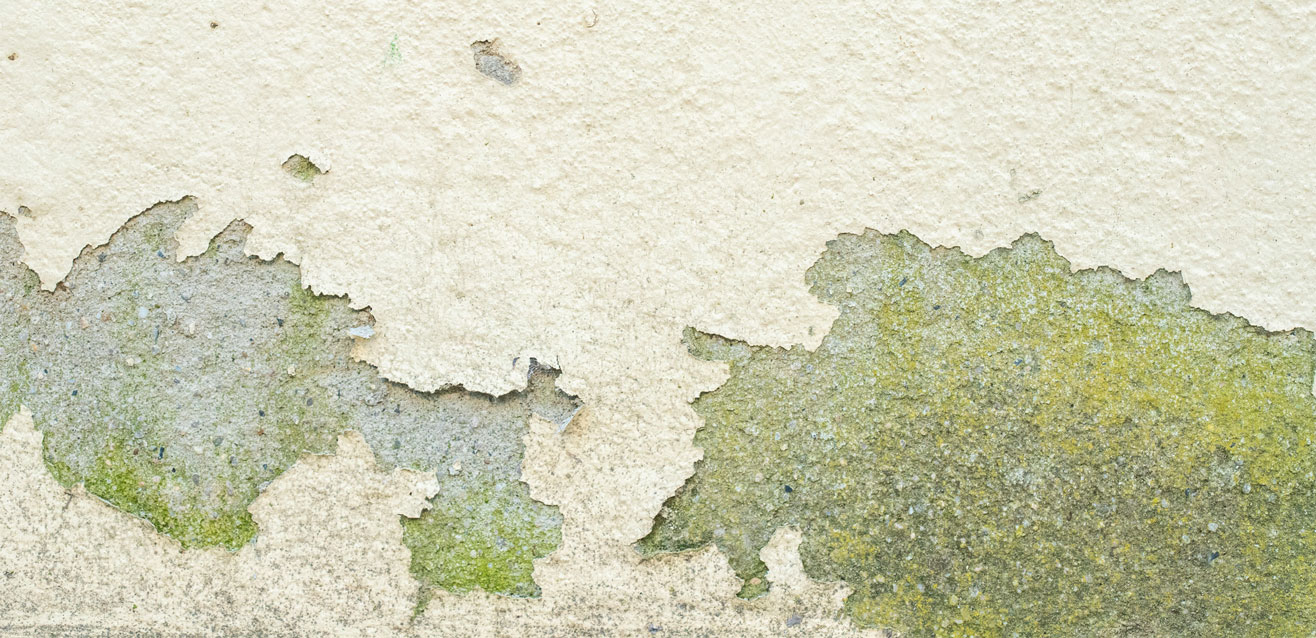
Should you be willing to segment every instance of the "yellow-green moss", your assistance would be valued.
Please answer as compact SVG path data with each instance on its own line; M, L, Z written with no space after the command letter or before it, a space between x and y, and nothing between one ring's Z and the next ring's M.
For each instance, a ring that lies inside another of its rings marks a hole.
M317 177L324 172L308 158L299 154L293 154L282 164L282 168L290 175L306 183L311 183Z
M517 484L477 485L449 494L440 493L433 501L434 507L415 519L404 519L404 542L411 551L411 572L424 584L457 592L479 589L487 592L521 596L538 596L539 589L532 579L533 560L545 556L560 543L560 518L555 508L530 500L525 484ZM535 524L544 516L556 520L556 524L547 525Z
M1306 636L1316 624L1316 402L1311 393L1316 344L1308 331L1267 333L1236 317L1195 310L1179 277L1162 271L1136 282L1107 269L1074 272L1049 244L1032 235L980 258L927 246L908 233L891 236L871 232L837 238L807 275L815 294L841 312L817 351L756 347L689 330L687 340L695 356L730 361L731 378L693 404L706 423L695 439L706 455L687 484L667 504L641 549L667 552L715 542L747 580L765 573L756 553L779 525L803 529L802 560L810 576L853 586L845 608L861 624L895 628L909 636L1233 635Z
M141 464L130 461L127 456L114 453L125 443L115 441L97 458L95 471L80 475L58 459L48 458L48 466L56 479L65 484L82 483L88 491L120 509L149 521L160 532L176 539L185 547L223 546L229 549L236 549L247 542L257 531L254 522L247 511L209 512L202 503L186 502L181 508L166 495L172 494L185 495L188 491L186 472L181 477L174 468L163 466L147 469Z

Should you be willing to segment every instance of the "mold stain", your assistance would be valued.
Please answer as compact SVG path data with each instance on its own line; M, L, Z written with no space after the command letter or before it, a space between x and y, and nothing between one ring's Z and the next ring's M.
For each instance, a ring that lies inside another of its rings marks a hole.
M195 207L190 200L158 205L127 222L104 246L85 249L54 293L39 290L36 275L23 264L12 217L0 216L0 372L5 375L0 398L0 419L27 405L44 437L44 458L53 475L66 486L78 483L113 506L143 518L186 547L241 547L257 532L247 508L265 486L304 454L332 454L339 432L359 430L384 466L437 472L441 488L421 519L404 519L404 534L413 556L413 572L426 586L526 596L539 593L530 577L531 561L556 548L561 518L556 508L534 501L519 477L525 432L532 413L555 421L569 418L579 403L555 388L556 371L532 364L527 390L496 397L454 389L422 393L381 377L373 367L350 356L355 334L372 334L370 313L352 309L346 298L317 295L302 286L298 267L281 259L266 262L242 252L249 227L236 221L216 237L204 254L178 262L174 233Z
M323 174L322 170L308 158L299 154L294 154L287 159L281 166L284 171L293 177L303 182L312 183L315 178Z
M1107 268L1074 272L1049 243L1031 234L980 258L926 245L910 234L867 233L836 238L806 276L814 294L841 311L818 349L758 347L688 329L687 347L697 357L730 363L727 383L699 397L692 405L705 421L695 440L705 453L688 482L667 502L640 548L644 552L676 551L715 543L747 583L760 582L765 570L757 553L780 525L802 529L801 561L811 578L844 581L853 588L845 609L860 624L893 628L907 636L1210 635L1222 630L1240 636L1307 635L1316 622L1316 402L1311 393L1316 344L1310 331L1266 332L1233 315L1215 315L1189 306L1190 294L1178 275L1160 271L1144 280L1130 280ZM761 594L762 586L745 585L743 595Z

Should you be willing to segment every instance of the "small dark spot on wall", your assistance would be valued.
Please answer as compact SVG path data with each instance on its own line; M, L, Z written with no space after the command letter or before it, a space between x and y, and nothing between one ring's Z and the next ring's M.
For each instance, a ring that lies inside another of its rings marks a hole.
M218 27L219 23L216 21L212 21L210 23L209 22L210 28L214 29Z
M1042 191L1040 189L1036 189L1020 195L1018 199L1019 203L1025 203L1033 200L1037 198L1041 195Z
M8 57L9 60L12 61L16 60L18 56L17 57L17 53L11 53Z
M475 65L478 71L484 75L508 86L516 83L520 79L521 71L518 65L500 52L498 39L476 41L471 44Z

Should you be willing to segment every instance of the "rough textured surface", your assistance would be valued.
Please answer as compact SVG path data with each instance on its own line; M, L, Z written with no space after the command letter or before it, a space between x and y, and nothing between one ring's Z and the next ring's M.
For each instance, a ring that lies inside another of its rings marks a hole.
M7 419L19 402L31 409L45 437L45 457L57 479L66 484L83 483L89 492L147 520L186 547L218 545L237 550L257 531L247 508L264 487L304 454L330 453L340 432L358 430L386 465L438 473L442 490L428 512L405 526L416 575L433 586L527 595L538 593L530 575L532 562L557 546L561 519L554 508L532 501L519 473L531 413L565 425L580 405L554 388L555 372L533 367L528 390L497 398L453 389L423 394L380 377L371 366L352 358L353 332L370 331L370 314L349 308L347 299L317 295L302 287L297 267L283 260L264 261L242 253L248 226L235 221L202 256L176 261L174 233L196 206L184 202L158 205L129 221L105 246L86 249L55 293L37 290L34 275L22 265L10 218L0 215L0 282L5 320L0 368L7 372L0 419Z
M386 376L425 390L455 384L496 395L524 387L529 356L565 371L556 383L587 406L568 428L529 438L523 473L535 497L561 508L561 548L534 566L544 599L535 602L444 596L423 617L472 634L513 634L521 620L532 634L569 614L594 633L640 633L651 612L668 632L722 627L722 589L700 587L722 565L716 551L641 561L631 547L700 458L692 438L701 421L688 402L725 381L725 365L690 358L680 339L686 325L757 344L816 346L836 312L809 295L802 274L841 232L910 230L926 241L979 255L1036 230L1079 267L1107 265L1141 278L1162 267L1183 272L1199 308L1234 312L1266 328L1316 327L1316 227L1311 202L1316 201L1316 74L1308 42L1316 16L1304 0L1106 3L907 1L868 3L493 0L482 4L288 1L258 7L236 0L96 5L68 0L9 0L0 41L0 114L0 210L18 214L27 260L48 288L63 278L84 245L102 243L129 218L155 203L193 195L199 208L180 232L180 254L196 255L237 216L253 225L247 251L269 258L282 253L301 267L304 283L371 308L377 332L359 352ZM70 573L99 586L67 589L52 581L7 591L29 620L79 598L89 624L113 618L131 593L115 583L148 571L136 537L78 521L89 510L12 491L8 504L64 523L23 537L48 552L12 553L19 573ZM282 588L279 606L250 610L275 622L333 606L360 611L340 588ZM522 67L522 78L509 88L479 73L469 44L494 39ZM306 511L313 497L300 486L263 501L272 515ZM297 153L325 171L308 186L279 167ZM286 578L312 580L323 563L286 563ZM202 613L181 604L170 608L180 624ZM793 614L814 615L773 606L773 630ZM60 544L100 549L92 562ZM360 523L369 540L388 531ZM703 605L670 592L699 592Z
M234 554L220 549L184 551L141 520L117 510L78 487L65 489L48 474L42 462L42 438L24 409L0 430L0 564L6 595L0 598L0 633L6 636L96 635L133 636L259 635L270 636L370 635L515 637L528 635L564 638L583 635L780 636L793 617L795 636L886 638L885 631L858 631L837 616L846 588L810 582L799 571L798 534L783 529L762 551L774 592L753 602L734 599L737 580L715 551L694 552L648 563L645 578L622 590L598 592L597 597L516 598L479 592L457 594L440 589L419 616L415 597L427 593L409 574L399 515L414 519L440 488L434 475L402 470L382 471L364 440L355 432L340 437L334 456L304 456L259 496L251 508L260 533ZM533 418L531 443L556 436L557 424Z
M42 459L42 437L25 409L8 421L0 435L0 564L6 592L0 599L0 633L6 636L107 635L133 636L395 634L409 627L420 588L409 572L399 516L416 517L439 488L434 475L403 470L382 471L360 435L352 432L340 438L334 456L304 456L257 497L251 509L260 534L235 553L219 548L182 551L178 543L154 531L147 522L116 509L77 486L65 489L48 474Z
M758 552L780 525L796 526L804 532L803 565L809 575L854 586L846 608L860 621L915 636L1204 635L1226 626L1239 636L1301 635L1316 626L1316 403L1311 391L1316 342L1310 332L1267 333L1242 319L1193 309L1180 277L1162 271L1137 282L1108 269L1078 271L1034 234L976 260L957 250L932 249L907 232L892 236L872 232L835 239L807 277L814 293L841 312L818 349L757 347L692 330L686 334L693 354L732 363L730 380L694 402L706 424L694 440L706 453L691 479L665 507L644 548L673 551L716 542L742 577L756 583L765 570Z
M476 67L482 74L505 85L515 84L520 78L521 71L518 65L502 54L497 40L490 41L483 40L472 43L471 47Z

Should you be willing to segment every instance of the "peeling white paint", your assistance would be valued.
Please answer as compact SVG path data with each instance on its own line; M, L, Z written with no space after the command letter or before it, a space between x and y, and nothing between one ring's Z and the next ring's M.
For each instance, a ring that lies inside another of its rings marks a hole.
M543 602L439 595L423 622L491 636L559 618L606 619L621 633L636 633L671 586L711 605L729 590L698 586L721 563L710 552L642 566L629 547L698 459L690 399L725 379L725 368L690 359L679 342L685 326L765 344L817 343L835 314L805 291L802 274L837 232L907 228L928 241L980 254L1025 232L1038 231L1079 268L1108 264L1132 276L1179 269L1203 309L1234 312L1269 328L1316 327L1316 213L1316 84L1306 47L1316 16L1303 2L1090 5L925 3L619 3L591 5L503 0L485 5L291 2L257 8L238 0L125 5L99 11L66 1L10 0L0 49L0 210L18 212L29 262L52 287L84 245L102 243L124 220L156 202L194 195L202 208L185 233L184 252L196 252L235 216L253 224L252 251L295 259L314 288L372 307L378 332L357 349L388 376L426 390L452 384L497 394L520 386L531 355L565 370L559 385L589 405L563 432L536 434L523 471L536 494L565 513L563 547L536 569ZM389 612L361 613L332 589L291 589L230 604L146 586L172 569L151 567L163 540L113 525L81 496L65 504L35 461L5 471L13 509L11 543L31 543L11 561L24 574L50 568L55 587L14 588L6 600L33 622L131 626L136 617L119 604L137 584L178 608L219 619L248 603L264 618L318 618L341 603L346 620L392 627L409 584L390 580L405 561L326 570L341 580L380 578ZM512 87L489 81L472 65L470 42L495 38L523 72ZM295 517L318 486L290 482L262 506ZM308 187L279 169L295 153L327 170ZM679 616L692 624L720 622L713 606ZM386 520L369 533L396 552Z

